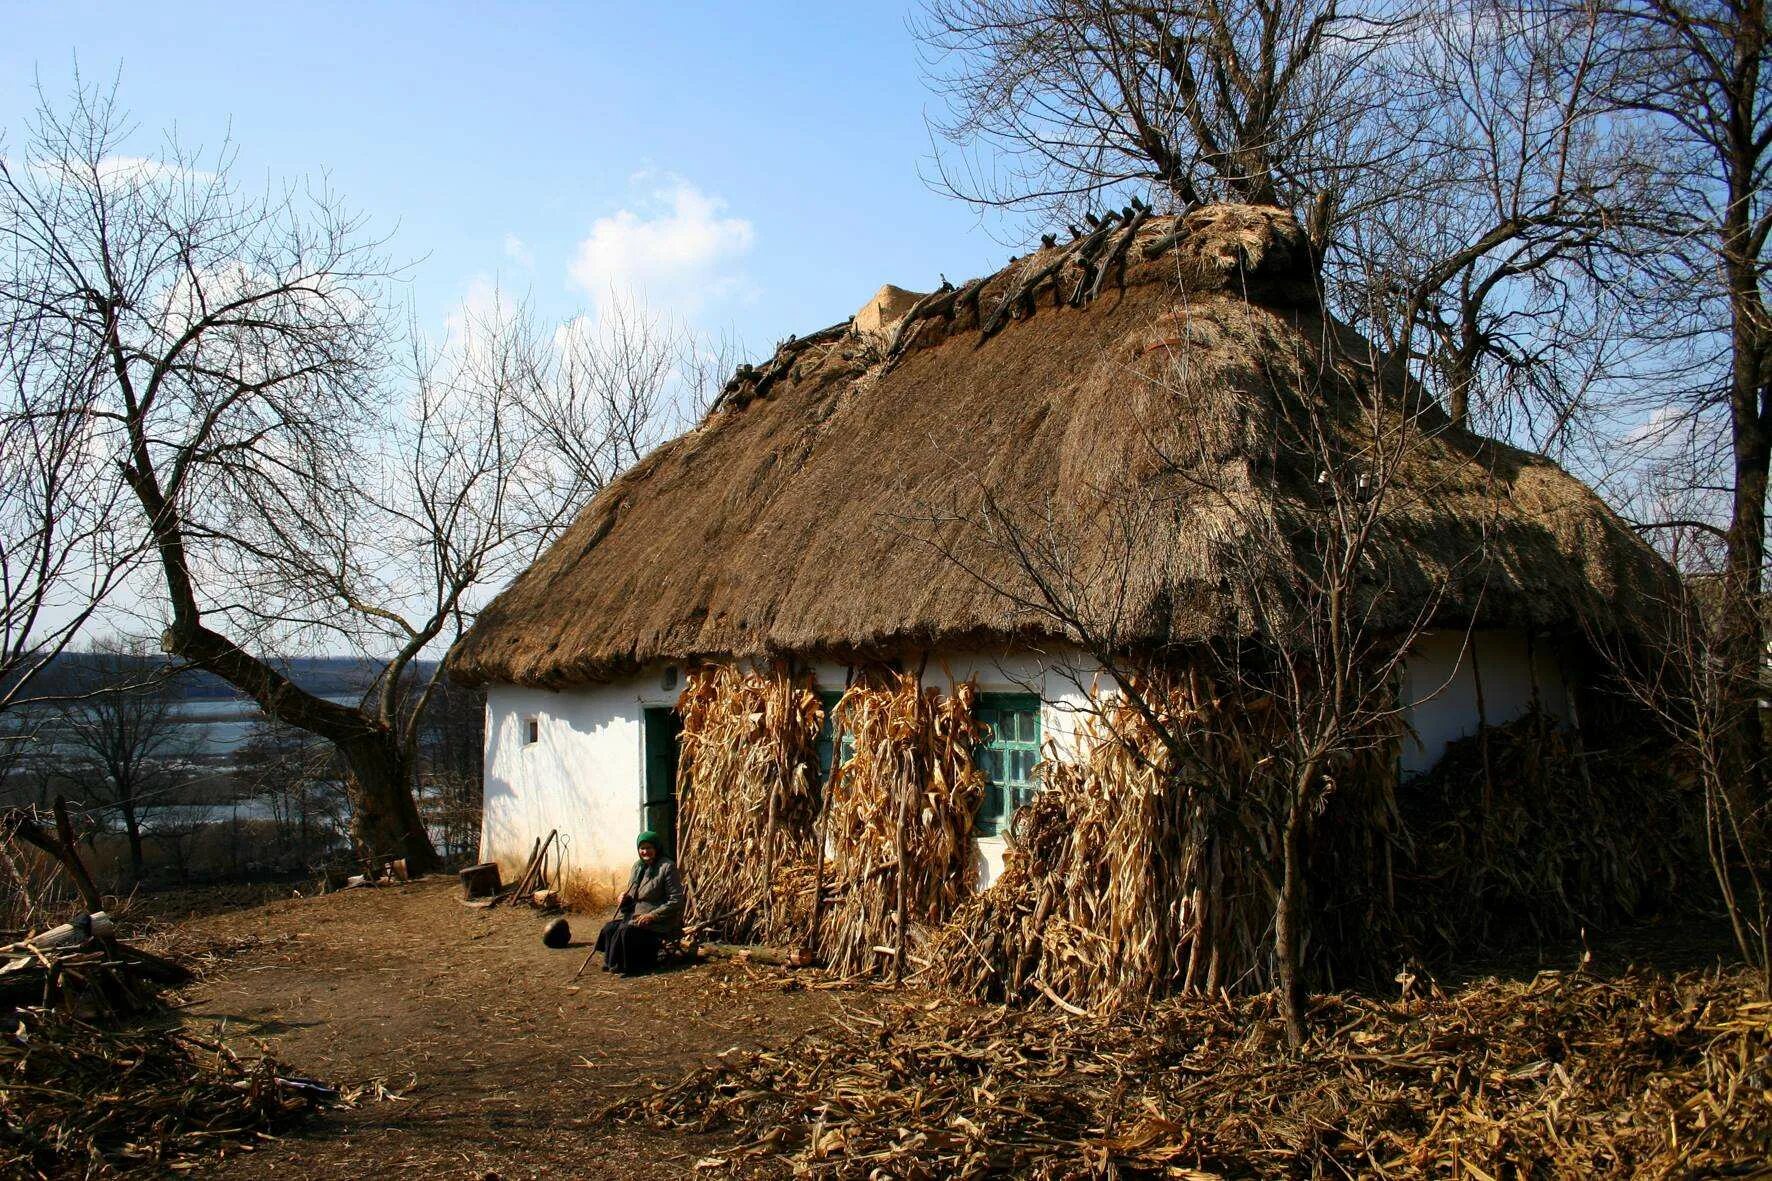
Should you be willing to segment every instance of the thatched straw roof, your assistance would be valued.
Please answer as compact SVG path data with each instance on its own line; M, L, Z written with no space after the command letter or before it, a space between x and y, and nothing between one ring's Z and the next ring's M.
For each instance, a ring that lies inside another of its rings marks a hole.
M1216 206L1173 220L1133 213L1076 242L1048 247L983 280L915 300L878 295L867 333L845 324L787 343L766 366L743 368L699 427L660 448L599 494L558 542L487 607L451 665L458 678L556 686L615 677L653 660L778 654L897 655L909 646L1054 635L1053 625L986 583L1015 587L1026 579L979 511L987 497L1002 521L1028 521L1079 574L1081 600L1094 600L1102 571L1121 571L1099 608L1133 621L1121 634L1143 642L1190 641L1234 627L1240 593L1222 558L1252 509L1291 529L1310 518L1311 457L1290 451L1272 425L1282 408L1323 404L1349 427L1348 408L1376 404L1400 415L1404 397L1397 372L1350 363L1370 347L1322 313L1300 227L1279 210ZM1431 409L1419 416L1429 429L1401 467L1402 497L1384 535L1380 608L1410 619L1430 587L1445 586L1440 622L1561 629L1583 622L1627 629L1666 596L1668 569L1589 489L1549 461L1451 428ZM1161 508L1129 531L1113 506L1124 493ZM1195 486L1209 472L1215 497Z

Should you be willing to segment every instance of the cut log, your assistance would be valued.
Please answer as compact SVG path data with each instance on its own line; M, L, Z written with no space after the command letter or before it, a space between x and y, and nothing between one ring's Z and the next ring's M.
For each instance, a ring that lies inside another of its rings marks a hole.
M466 867L459 871L464 897L469 899L489 897L497 894L501 888L499 868L497 862L485 862Z
M701 943L697 945L697 955L708 958L719 958L786 966L805 966L804 948L786 949L760 946L719 943Z
M561 903L559 893L556 889L545 888L533 892L532 901L535 906L541 909L547 910L560 908Z

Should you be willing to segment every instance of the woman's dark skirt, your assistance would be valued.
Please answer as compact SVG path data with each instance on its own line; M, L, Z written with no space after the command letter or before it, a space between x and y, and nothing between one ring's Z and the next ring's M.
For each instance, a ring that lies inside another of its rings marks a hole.
M605 924L598 934L595 949L603 954L605 971L619 972L626 977L654 971L663 940L659 934L647 926L642 926L625 919L616 919Z

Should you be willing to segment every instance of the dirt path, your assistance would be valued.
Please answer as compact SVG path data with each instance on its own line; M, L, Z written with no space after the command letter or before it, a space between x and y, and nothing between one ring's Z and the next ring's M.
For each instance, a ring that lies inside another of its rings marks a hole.
M538 940L543 921L531 911L475 910L461 906L453 882L438 879L402 887L350 891L192 920L187 935L224 942L256 935L264 941L223 959L190 994L189 1023L244 1050L262 1042L297 1070L344 1085L379 1077L405 1096L330 1114L310 1129L211 1167L208 1176L340 1178L406 1174L439 1177L584 1177L687 1174L714 1143L611 1127L592 1118L603 1106L651 1080L672 1080L728 1047L782 1042L836 1014L837 996L781 971L727 963L702 964L636 980L620 980L593 967L571 984L586 949L549 951ZM575 916L575 938L593 935L596 919Z

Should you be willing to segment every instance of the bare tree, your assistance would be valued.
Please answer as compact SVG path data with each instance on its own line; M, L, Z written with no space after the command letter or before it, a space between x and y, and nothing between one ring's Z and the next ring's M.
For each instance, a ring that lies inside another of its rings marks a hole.
M1671 371L1652 387L1654 404L1633 404L1639 427L1645 417L1696 442L1686 457L1691 487L1713 494L1681 516L1647 521L1658 529L1697 529L1722 542L1720 628L1712 654L1728 662L1731 671L1716 687L1740 698L1722 714L1730 728L1729 781L1738 815L1757 816L1766 798L1764 739L1755 704L1763 695L1767 479L1772 462L1772 318L1767 308L1768 239L1772 237L1772 74L1767 73L1772 32L1762 3L1706 3L1693 0L1601 0L1593 6L1605 34L1597 64L1607 96L1619 109L1649 118L1670 156L1657 180L1677 196L1681 216L1668 220L1651 267L1651 310L1667 326ZM1765 856L1764 833L1754 836L1759 858Z
M994 154L986 161L939 159L938 187L976 204L1075 218L1093 205L1136 191L1164 210L1224 199L1297 208L1328 200L1359 169L1386 152L1369 117L1379 104L1397 97L1373 79L1383 66L1377 55L1396 23L1375 6L1349 11L1330 1L1237 0L1207 5L1115 0L930 0L915 27L929 54L929 82L949 108L934 130L962 151L979 146ZM1312 226L1324 237L1328 226L1320 217Z
M951 144L991 154L971 173L946 160L936 186L975 204L1074 219L1091 204L1143 193L1162 210L1215 199L1274 204L1299 214L1317 245L1329 306L1395 354L1413 360L1416 378L1462 426L1474 408L1483 427L1510 429L1535 446L1562 444L1591 387L1623 366L1618 311L1607 301L1631 228L1657 221L1659 207L1642 156L1653 146L1598 93L1592 59L1600 39L1597 16L1533 0L1441 0L1406 10L1290 0L1205 4L1126 3L1118 0L931 0L917 29L933 56L930 81L949 109L936 128Z
M30 386L54 391L95 427L90 445L126 485L135 528L149 543L158 568L167 652L221 677L273 716L324 738L340 751L352 786L353 833L367 858L405 856L416 871L437 862L411 794L414 725L435 675L416 687L407 674L429 646L444 647L465 628L473 589L508 572L504 546L520 531L509 494L516 415L505 392L470 389L471 369L439 369L416 343L411 367L397 367L386 297L392 274L375 239L324 190L286 189L253 196L233 181L229 149L203 158L173 142L151 159L126 155L126 124L111 92L81 87L63 110L43 101L24 152L0 181L0 231L4 236L6 317L59 344L28 359ZM280 670L279 651L324 637L372 649L385 668L362 702L343 705L302 689Z
M162 660L142 640L115 639L98 644L78 656L72 696L60 705L56 742L63 759L60 771L85 816L107 828L111 811L120 819L128 845L132 882L144 877L143 828L148 815L164 805L182 802L174 794L188 776L193 748L174 708L180 696Z
M72 342L53 322L35 314L28 292L41 274L7 273L0 305L0 557L0 715L29 696L33 682L71 642L124 577L139 549L116 529L119 485L99 454L98 427L85 396L85 375ZM0 178L11 176L4 158L0 157Z

